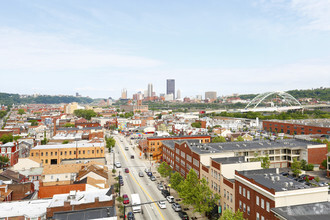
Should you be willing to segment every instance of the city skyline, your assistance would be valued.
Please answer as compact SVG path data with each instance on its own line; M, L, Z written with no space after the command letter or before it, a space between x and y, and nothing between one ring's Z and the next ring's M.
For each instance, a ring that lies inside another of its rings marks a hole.
M94 2L82 1L60 1L54 2L37 0L26 2L16 0L4 3L0 9L0 37L2 44L0 48L0 71L3 83L0 92L24 94L55 94L73 95L77 92L83 96L89 96L93 98L120 97L122 88L127 88L129 98L138 91L144 91L147 84L151 82L156 93L166 93L166 79L175 79L183 97L200 95L207 91L216 91L219 96L235 93L244 94L272 91L285 91L295 89L308 89L328 86L330 79L330 66L328 62L330 55L330 1L303 0L299 1L235 1L219 2L215 1L197 2L186 1L166 3L152 1L138 4L134 1L117 2L103 1Z

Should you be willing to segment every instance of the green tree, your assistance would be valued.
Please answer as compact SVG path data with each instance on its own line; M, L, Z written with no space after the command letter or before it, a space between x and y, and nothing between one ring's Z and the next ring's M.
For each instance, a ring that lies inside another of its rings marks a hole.
M194 204L193 203L194 211L195 213L196 211L201 213L208 212L212 211L215 205L218 201L220 198L221 197L217 194L213 194L212 190L209 187L207 182L203 177L202 180L200 180L196 190L197 192L196 196L196 200Z
M106 135L105 139L106 143L106 147L107 147L109 151L114 147L116 142L114 138L112 136L108 137Z
M23 138L20 136L15 136L14 135L13 140L17 142L17 140Z
M242 136L238 136L237 139L237 141L241 142L244 141L243 137Z
M217 136L213 138L212 139L212 143L225 142L226 142L226 139L222 136Z
M18 114L22 115L25 114L25 110L23 109L18 109Z
M190 126L197 128L201 128L201 122L194 122L190 124L192 125Z
M61 143L64 144L68 144L70 142L67 140L65 140Z
M328 167L327 166L327 159L326 159L322 161L321 166L324 168Z
M62 126L64 127L75 127L75 125L70 123L67 123Z
M316 176L315 179L316 182L318 183L320 180L319 176Z
M171 167L165 162L163 162L158 166L157 170L162 177L167 177L171 175L172 171Z
M299 160L298 162L296 158L293 158L293 163L291 165L291 170L296 177L300 175L299 174L301 173L301 166Z
M307 161L303 159L300 161L301 168L302 170L306 170L307 168Z
M76 115L78 117L82 117L86 119L86 120L90 120L92 117L96 117L97 115L98 114L93 111L95 110L93 110L78 109L74 111L74 115Z
M222 215L220 219L221 220L244 220L243 214L244 213L239 210L236 211L236 213L233 213L231 210L227 209L222 213Z
M171 187L172 188L179 192L180 192L180 187L181 183L185 180L184 179L178 172L175 172L175 173L171 175L170 179Z
M28 122L32 123L31 124L31 126L38 126L38 121L36 120L29 120Z
M8 134L4 134L0 139L0 141L4 144L10 142L14 141L13 140L13 136L11 134L7 135Z
M9 161L9 158L6 156L1 156L0 154L0 168L1 168L6 165Z
M270 161L269 156L267 153L265 157L260 156L256 153L254 154L255 158L251 158L250 161L252 162L261 161L261 167L264 169L268 169L270 166Z
M44 138L45 139L41 140L41 145L46 145L49 141L46 137L46 131L44 131Z

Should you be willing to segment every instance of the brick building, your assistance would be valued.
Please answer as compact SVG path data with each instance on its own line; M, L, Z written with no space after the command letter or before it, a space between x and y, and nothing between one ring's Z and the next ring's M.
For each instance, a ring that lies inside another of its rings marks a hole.
M171 140L175 140L179 141L180 140L195 140L199 143L209 143L211 140L211 136L207 135L193 135L191 136L180 136L162 137L158 136L152 137L148 137L147 140L146 144L142 145L140 143L138 147L139 147L141 151L149 156L151 156L153 160L155 160L159 161L163 159L163 146L162 142L165 141Z
M9 159L9 161L8 166L12 166L16 164L18 162L19 154L19 150L20 150L17 144L17 142L8 142L8 143L0 145L0 150L1 148L0 155L3 156L8 157Z
M46 165L55 164L60 164L62 160L67 159L73 159L92 158L90 159L97 158L104 158L104 143L88 143L84 142L86 143L70 144L48 145L39 145L34 148L30 150L30 159L35 160L33 159L41 160L42 163Z
M275 120L263 121L263 129L267 131L280 133L284 133L292 135L322 134L326 134L330 135L330 120L328 119L305 119L303 120Z
M273 220L277 219L271 210L272 208L283 207L312 203L323 202L327 201L328 197L328 186L320 187L311 187L299 182L280 175L277 168L267 169L244 171L235 171L235 210L239 209L243 213L243 217L249 219L265 220L266 219Z

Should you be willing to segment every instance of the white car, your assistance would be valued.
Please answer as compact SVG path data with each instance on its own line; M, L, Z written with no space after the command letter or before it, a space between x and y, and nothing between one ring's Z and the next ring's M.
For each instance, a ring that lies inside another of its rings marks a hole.
M120 162L116 162L115 165L118 169L119 168L121 167L121 163Z
M166 205L164 201L160 201L156 203L158 204L158 206L162 209L166 209Z
M172 196L167 196L166 199L167 199L169 203L174 203L175 201L174 202L174 197Z

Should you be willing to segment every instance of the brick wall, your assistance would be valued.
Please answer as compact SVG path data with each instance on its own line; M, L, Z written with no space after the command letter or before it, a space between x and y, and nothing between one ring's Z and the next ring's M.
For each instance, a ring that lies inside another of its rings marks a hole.
M326 153L327 155L327 152L328 154L326 147L321 148L312 148L308 149L308 163L317 164L321 164L323 160L327 159Z
M46 198L51 198L56 194L64 194L68 193L72 190L81 191L85 191L86 189L86 184L72 184L68 185L63 185L45 186L40 186L39 189L39 196L38 194L39 199Z
M34 184L30 182L28 183L12 184L8 185L8 188L12 190L13 190L12 197L12 201L20 200L32 193L34 192ZM26 193L31 192L28 194Z

